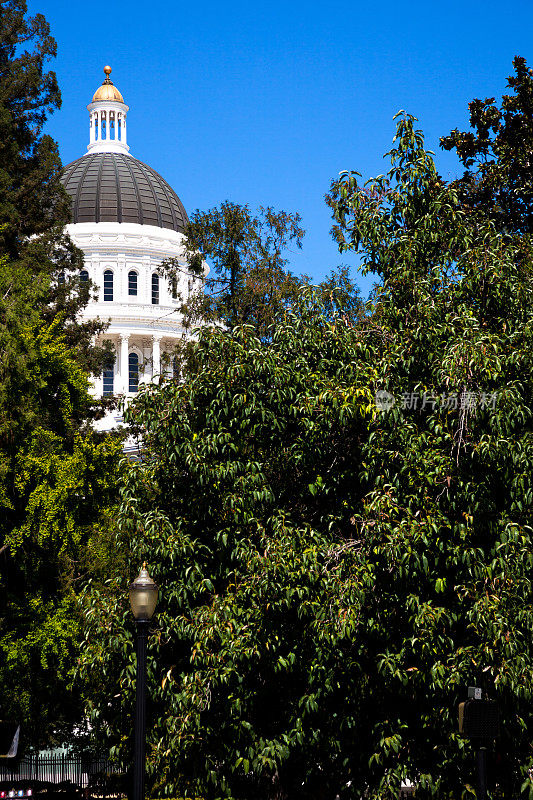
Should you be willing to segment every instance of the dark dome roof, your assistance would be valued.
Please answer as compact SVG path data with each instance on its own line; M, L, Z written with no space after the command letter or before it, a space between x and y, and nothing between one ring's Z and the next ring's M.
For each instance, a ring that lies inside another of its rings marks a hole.
M72 201L72 219L73 223L96 222L118 222L151 225L183 232L188 220L184 207L176 194L165 180L154 170L131 156L119 153L100 152L85 155L65 167L61 180Z

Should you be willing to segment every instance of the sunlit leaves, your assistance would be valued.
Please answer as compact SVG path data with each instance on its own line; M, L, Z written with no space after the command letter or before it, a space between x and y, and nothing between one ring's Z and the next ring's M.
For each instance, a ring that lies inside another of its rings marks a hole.
M442 182L412 118L401 114L389 172L361 186L357 174L342 175L330 195L340 248L360 250L365 266L383 278L365 317L355 322L330 309L321 292L303 291L291 313L286 309L264 337L252 326L201 329L194 345L194 365L183 381L145 389L129 412L129 420L144 430L144 458L127 474L120 516L121 542L130 559L132 576L144 557L163 590L152 641L149 767L153 789L216 798L397 798L402 780L417 783L417 796L452 800L473 796L473 748L457 731L457 705L470 685L479 685L501 705L502 725L497 797L517 796L531 766L530 743L533 686L531 573L532 531L532 286L524 277L525 242L504 240L490 220L473 224L452 187ZM125 755L131 699L131 625L126 621L125 577L87 595L87 636L82 667L87 675L97 666L105 678L91 708L95 729ZM387 390L395 401L388 410L376 408L375 391ZM109 699L117 679L121 695Z

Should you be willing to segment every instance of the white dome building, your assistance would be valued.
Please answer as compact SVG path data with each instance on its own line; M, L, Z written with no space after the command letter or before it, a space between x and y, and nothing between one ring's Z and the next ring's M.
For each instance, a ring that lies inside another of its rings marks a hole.
M193 280L188 276L182 249L183 234L188 218L181 201L166 181L150 167L131 156L127 142L127 115L129 108L110 79L111 67L104 67L106 78L87 107L90 118L90 139L86 154L64 168L62 183L72 199L72 223L67 226L67 232L84 254L85 262L82 278L90 278L98 288L98 299L90 302L83 312L84 317L110 322L102 338L113 343L116 356L114 362L95 383L94 390L97 396L119 394L132 397L137 391L139 383L157 380L162 371L169 369L173 347L184 335L180 307L193 287ZM181 276L172 288L157 272L162 260L173 257L183 265ZM108 418L106 428L120 419L117 413L114 421Z

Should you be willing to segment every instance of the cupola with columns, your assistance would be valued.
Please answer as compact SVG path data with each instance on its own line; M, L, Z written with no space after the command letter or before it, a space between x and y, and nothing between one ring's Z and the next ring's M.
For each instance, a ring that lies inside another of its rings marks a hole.
M82 280L90 279L98 289L97 297L91 300L83 313L85 318L99 318L110 323L100 339L111 341L115 355L113 361L94 383L95 395L135 395L141 382L158 381L164 373L172 372L173 351L176 345L186 334L183 325L181 305L195 285L197 279L187 273L183 245L183 233L188 220L184 207L173 189L157 172L130 154L126 139L126 117L129 110L120 92L110 79L111 67L105 66L105 81L96 91L88 108L90 119L90 139L86 154L64 168L62 182L72 201L72 222L66 228L74 243L84 252L85 264L80 276ZM160 263L173 257L182 267L178 281L171 287L161 274ZM104 427L113 427L117 420L116 415L105 419Z
M122 95L114 85L109 76L113 69L109 66L104 66L104 72L106 76L102 84L94 94L92 101L87 107L90 117L90 141L87 148L91 153L100 151L128 153L126 119L129 108L124 102Z

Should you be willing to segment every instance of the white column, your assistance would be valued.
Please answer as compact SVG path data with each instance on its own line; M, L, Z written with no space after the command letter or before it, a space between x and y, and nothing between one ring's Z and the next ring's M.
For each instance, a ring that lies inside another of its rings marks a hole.
M162 336L161 334L154 334L152 338L152 382L159 382L160 373L161 369L161 361L160 344Z
M94 377L92 383L92 390L89 390L93 396L100 399L103 395L103 380L102 373L100 373Z
M120 334L120 363L119 367L120 371L119 392L126 394L128 393L129 383L129 362L128 358L129 352L129 336L126 334Z

